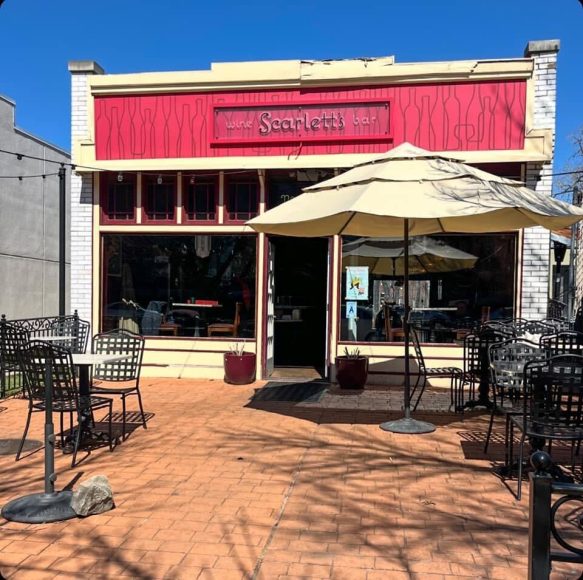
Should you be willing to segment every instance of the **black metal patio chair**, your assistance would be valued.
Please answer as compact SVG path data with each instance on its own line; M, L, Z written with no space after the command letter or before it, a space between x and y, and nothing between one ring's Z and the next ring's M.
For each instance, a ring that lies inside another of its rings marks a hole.
M490 377L488 350L493 343L500 343L515 337L514 331L511 327L502 326L482 325L478 330L467 335L464 339L464 345L463 356L464 364L461 390L467 385L469 391L468 395L473 404L490 404L487 399ZM475 402L476 386L479 386L479 399Z
M68 348L75 353L86 353L89 335L90 323L75 315L56 319L49 324L49 331L53 337L63 337L62 340L52 342L61 346Z
M463 408L463 393L461 389L461 383L463 375L462 369L457 367L427 367L425 361L416 329L410 326L410 337L414 348L416 360L419 368L416 383L412 389L410 396L412 402L415 397L416 392L419 391L415 402L412 406L412 411L416 410L430 378L450 378L450 401L454 411Z
M524 369L525 364L531 361L540 361L547 358L546 352L537 344L521 338L512 338L503 342L490 345L489 350L489 359L491 375L492 397L493 402L484 450L487 454L492 432L495 414L500 413L506 417L506 430L510 414L522 413L522 389Z
M5 397L7 390L8 377L21 372L19 353L25 347L29 340L29 335L27 331L17 326L10 324L5 320L0 321L0 396Z
M71 352L68 348L40 341L31 341L19 353L21 367L25 377L25 389L29 404L26 423L22 439L16 455L16 460L20 459L33 412L46 412L46 366L49 365L52 379L52 411L60 414L60 429L61 445L65 443L63 418L65 414L69 415L71 426L71 431L73 435L72 418L76 414L77 426L73 436L74 444L73 448L72 467L76 464L77 454L82 435L83 416L90 416L93 422L93 410L104 408L108 410L108 437L110 450L113 451L112 416L112 400L106 397L90 396L79 396Z
M126 355L126 358L117 361L94 366L91 393L102 395L120 395L122 404L122 439L125 439L126 431L126 397L133 395L137 395L142 424L145 430L147 426L139 386L145 339L140 335L121 329L115 329L107 332L95 335L92 342L92 352L98 354Z
M514 457L514 428L520 431L517 483L517 499L520 500L521 496L524 450L525 439L529 438L534 447L541 448L548 442L549 452L553 441L571 441L571 455L573 464L575 447L583 438L583 356L573 355L558 355L542 361L533 361L526 364L524 368L523 393L523 408L521 413L509 416L509 429L506 435L508 454L507 473L511 474Z
M547 351L548 356L554 356L564 354L583 355L583 333L574 331L564 331L547 335L541 337L540 342L541 347Z

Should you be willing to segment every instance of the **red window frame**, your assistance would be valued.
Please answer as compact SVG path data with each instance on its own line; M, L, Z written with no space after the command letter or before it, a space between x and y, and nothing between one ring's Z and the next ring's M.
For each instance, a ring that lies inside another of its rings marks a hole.
M165 224L176 223L177 209L177 176L174 174L142 174L142 224ZM165 218L157 215L150 217L151 210L150 205L152 203L150 189L152 186L154 189L154 195L159 195L155 190L157 188L165 188L169 186L172 188L170 198L167 203L165 212L153 212L155 213L164 214ZM162 184L158 184L158 178L162 178Z
M225 223L235 224L239 224L243 223L259 214L260 185L258 175L251 173L245 175L225 176L224 204L225 210ZM247 212L243 211L239 212L236 208L231 208L231 187L234 185L255 186L255 210Z
M101 224L115 224L120 225L135 224L137 220L137 175L134 173L122 173L104 172L99 175L100 207L100 218ZM123 217L114 217L117 213L116 208L112 208L110 193L111 189L119 189L126 188L133 185L133 193L130 194L134 201L127 206L132 210L118 213L126 215Z
M214 224L218 223L219 204L219 182L218 177L214 176L198 177L196 175L190 176L183 176L182 191L182 224ZM214 197L210 206L214 208L212 214L209 212L197 212L195 207L190 208L190 204L196 204L196 188L199 186L207 186L207 201L211 194ZM207 214L206 218L189 217L189 213L194 215L203 213ZM212 187L212 194L208 191Z

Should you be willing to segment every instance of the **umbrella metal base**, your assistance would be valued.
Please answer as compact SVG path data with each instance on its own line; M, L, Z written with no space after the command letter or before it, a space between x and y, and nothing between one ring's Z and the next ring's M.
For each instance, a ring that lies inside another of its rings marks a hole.
M1 514L6 520L24 523L47 523L67 520L78 517L71 506L72 495L72 491L63 491L52 493L38 493L21 497L11 501L2 508Z
M404 434L421 434L434 432L437 427L430 423L409 418L402 418L397 420L385 422L380 425L380 428L385 431Z

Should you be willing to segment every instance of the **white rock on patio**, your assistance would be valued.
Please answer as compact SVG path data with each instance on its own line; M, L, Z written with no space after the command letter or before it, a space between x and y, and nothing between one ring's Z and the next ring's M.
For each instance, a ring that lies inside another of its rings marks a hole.
M74 491L71 503L72 509L80 516L86 516L98 514L108 511L114 508L113 492L106 475L96 475L81 483L78 489Z

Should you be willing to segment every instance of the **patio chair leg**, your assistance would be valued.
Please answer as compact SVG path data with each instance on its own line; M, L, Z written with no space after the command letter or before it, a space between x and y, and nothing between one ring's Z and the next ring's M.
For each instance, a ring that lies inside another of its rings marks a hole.
M82 418L81 413L78 413L78 422L75 439L73 455L72 460L71 467L75 467L77 454L81 439L82 429Z
M143 408L140 390L139 391L139 387L136 391L136 393L138 397L138 401L144 429L147 429L147 425L145 415Z
M28 414L22 439L16 454L15 461L19 461L26 439L26 438L30 424L32 413L32 408L30 404L29 405Z
M111 400L109 404L109 415L108 430L109 442L110 452L113 452L114 448L113 439L112 420L113 410L113 400Z
M60 413L60 435L61 447L65 446L64 445L64 413Z
M126 430L126 399L125 395L122 395L122 440L125 440Z
M520 502L521 498L522 478L523 464L524 444L526 436L523 431L520 442L519 454L518 465L518 473L517 478L518 476L517 489L517 500ZM509 467L512 468L512 466Z
M484 449L484 453L488 453L489 443L490 441L493 428L495 410L495 406L493 406L492 409L490 417L488 429Z
M513 445L514 447L514 426L512 422L511 423L510 418L507 414L506 424L505 447L505 466L508 479L512 479Z

